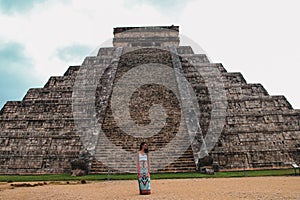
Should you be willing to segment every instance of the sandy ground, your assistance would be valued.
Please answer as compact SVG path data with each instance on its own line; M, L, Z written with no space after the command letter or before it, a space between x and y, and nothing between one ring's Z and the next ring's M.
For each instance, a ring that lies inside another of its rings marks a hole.
M197 179L151 180L152 195L140 196L139 194L137 181L113 181L87 182L87 184L82 184L71 181L69 185L65 182L50 182L43 186L29 187L12 187L10 183L0 183L0 200L17 199L30 199L37 200L42 199L69 200L80 199L84 200L93 199L300 199L300 176L295 177L272 177L242 178L221 178Z

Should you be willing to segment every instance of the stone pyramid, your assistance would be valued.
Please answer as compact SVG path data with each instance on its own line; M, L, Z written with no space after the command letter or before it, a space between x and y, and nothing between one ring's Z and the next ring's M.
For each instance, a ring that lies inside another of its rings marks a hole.
M149 145L152 172L185 172L196 171L202 160L208 157L217 162L221 170L236 170L244 168L252 169L289 167L291 163L300 163L300 111L293 109L284 96L270 96L261 84L248 84L240 73L227 72L221 63L211 63L205 54L195 54L190 46L180 46L179 26L142 27L124 27L114 28L113 47L101 47L96 56L86 57L81 66L70 66L63 76L51 77L44 87L29 89L22 101L8 101L0 111L0 174L49 173L68 173L76 167L87 169L88 173L131 173L135 172L135 156L141 142L146 141Z

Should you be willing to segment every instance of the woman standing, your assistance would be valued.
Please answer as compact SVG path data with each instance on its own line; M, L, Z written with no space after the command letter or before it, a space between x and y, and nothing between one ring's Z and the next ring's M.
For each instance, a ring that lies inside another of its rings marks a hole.
M140 145L140 148L137 154L137 165L138 177L138 181L140 193L142 195L151 194L150 181L150 169L148 151L148 147L146 143L144 142L143 141Z

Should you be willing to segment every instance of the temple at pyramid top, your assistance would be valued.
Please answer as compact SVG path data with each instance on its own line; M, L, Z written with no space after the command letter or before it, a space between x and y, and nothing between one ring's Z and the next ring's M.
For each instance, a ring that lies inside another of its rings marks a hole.
M120 27L114 28L114 32L113 47L149 47L154 46L158 47L175 46L179 46L179 26L170 25L172 26L157 26L135 27Z

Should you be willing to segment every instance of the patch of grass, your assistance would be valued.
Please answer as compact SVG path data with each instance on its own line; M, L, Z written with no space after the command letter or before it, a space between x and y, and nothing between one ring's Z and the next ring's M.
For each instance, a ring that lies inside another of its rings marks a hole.
M137 180L137 174L110 174L109 176L106 174L99 174L82 176L74 177L68 174L50 174L48 175L0 175L0 182L22 182L45 181L92 181L115 180ZM236 171L234 172L218 172L214 175L201 174L197 172L183 173L151 173L151 179L170 179L193 178L223 178L240 177L244 177L244 171ZM256 170L246 171L246 177L269 176L290 176L294 174L294 169L281 169L279 170Z
M177 178L175 179L184 178L225 178L240 177L244 177L244 171L232 171L230 172L218 172L213 175L203 174L195 172L189 173L175 173L155 174L151 174L151 178L154 179L168 179ZM294 174L294 170L292 169L281 169L277 170L256 170L246 171L245 174L248 177L269 176L290 176Z
M109 178L107 174L99 174L91 175L79 176L75 177L68 174L46 174L44 175L0 175L0 182L24 182L45 181L83 181L81 180L90 181L96 181L107 180L108 178L111 180L131 180L136 179L136 175L134 174L111 174L110 173Z

